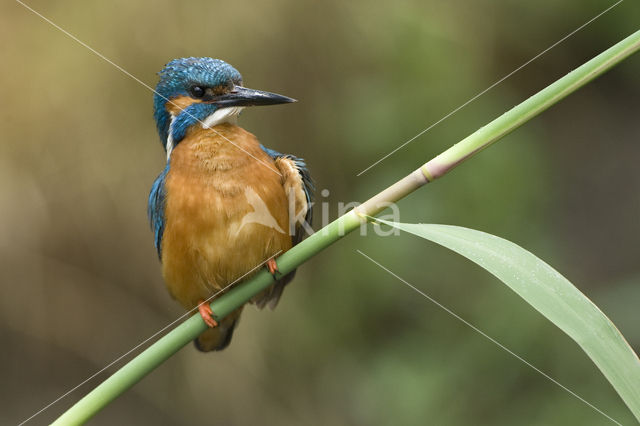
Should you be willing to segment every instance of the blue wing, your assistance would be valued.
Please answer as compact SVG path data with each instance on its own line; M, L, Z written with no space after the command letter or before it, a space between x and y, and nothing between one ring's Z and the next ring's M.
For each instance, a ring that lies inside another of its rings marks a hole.
M304 193L305 193L307 205L307 211L304 220L310 228L312 224L312 205L313 201L314 185L304 160L293 155L283 154L265 147L261 145L261 147L272 159L287 158L293 162L302 179ZM256 301L257 307L262 308L268 304L271 309L274 309L278 302L286 285L294 278L296 271L295 269L283 277L279 279L277 283L273 286L271 292L261 300ZM301 225L296 227L292 240L293 245L298 244L305 237L305 227Z
M152 230L154 233L154 243L160 259L161 259L161 246L165 223L165 216L164 218L166 196L165 187L165 181L169 168L168 163L166 167L159 175L154 182L151 189L148 202L148 207L147 211Z
M282 158L286 158L293 161L302 179L303 187L307 202L307 212L305 216L305 221L310 228L312 224L312 210L313 196L315 188L310 173L304 160L289 154L283 154L260 145L263 150L273 159ZM305 231L303 227L299 226L292 237L293 245L298 244L304 237Z

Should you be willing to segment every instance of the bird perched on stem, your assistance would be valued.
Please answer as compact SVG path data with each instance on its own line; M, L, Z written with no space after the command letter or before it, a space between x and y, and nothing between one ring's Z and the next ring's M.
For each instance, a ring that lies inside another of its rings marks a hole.
M154 97L154 116L161 141L167 154L167 164L153 184L149 199L148 212L155 238L155 245L162 264L162 272L170 294L188 310L197 309L209 328L194 341L200 351L222 350L229 344L241 313L242 307L218 322L209 305L213 297L230 285L248 277L264 263L274 277L274 285L250 300L259 307L275 307L285 286L293 277L293 272L283 276L278 273L275 257L299 242L310 228L313 185L304 161L291 155L282 154L261 145L255 136L236 125L238 113L245 107L295 102L290 98L272 93L244 88L240 73L224 61L205 57L176 59L168 63L159 74L160 78Z

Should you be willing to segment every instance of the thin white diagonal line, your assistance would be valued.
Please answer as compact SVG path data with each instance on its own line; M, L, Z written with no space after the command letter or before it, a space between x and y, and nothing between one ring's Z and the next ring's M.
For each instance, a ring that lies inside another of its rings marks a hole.
M469 104L525 67L579 31L606 13L610 10L624 1L625 0L619 0L618 2L612 5L550 46L529 60L482 91L429 126L375 162L357 174L356 176L360 176L413 141Z
M620 423L568 388L524 359L484 332L466 320L425 293L370 257L359 250L355 250L360 254L375 264L430 301L457 319L490 341L511 355L566 391L570 394L584 403L614 423L621 425Z
M235 143L222 134L211 127L206 126L204 122L183 109L178 105L158 92L150 86L105 56L52 21L20 0L15 1L24 7L84 47L114 67L146 88L166 101L177 107L190 117L194 119L204 127L206 127L212 130L218 135L230 143L237 148L261 163L272 171L282 176L280 172L267 163L259 159L252 154Z
M275 254L266 259L222 289L208 297L208 298L190 310L162 328L141 342L125 353L121 355L98 371L93 374L77 385L72 388L26 419L17 425L20 426L26 423L85 384L142 346L184 318L190 315L197 310L202 304L207 303L218 295L222 293L231 286L235 284L260 267L264 265L265 262L281 253L282 249Z

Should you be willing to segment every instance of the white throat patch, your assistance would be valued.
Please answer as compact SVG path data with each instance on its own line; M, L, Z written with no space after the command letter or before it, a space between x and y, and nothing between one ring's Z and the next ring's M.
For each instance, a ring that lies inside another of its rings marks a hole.
M166 146L167 158L167 162L169 159L171 154L174 147L174 143L172 134L173 132L173 127L175 120L175 115L171 114L171 121L169 126L168 135Z
M237 117L244 108L245 107L228 107L216 110L213 114L209 115L202 123L202 127L205 129L210 129L210 128L222 123L228 122L233 124L237 124Z

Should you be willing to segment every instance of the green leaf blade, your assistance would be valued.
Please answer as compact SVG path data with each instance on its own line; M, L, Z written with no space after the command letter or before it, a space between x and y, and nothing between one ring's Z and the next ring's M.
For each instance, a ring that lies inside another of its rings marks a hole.
M640 360L619 331L604 313L568 280L552 267L528 251L513 243L493 235L471 229L449 225L396 223L375 219L374 220L434 242L467 258L480 266L495 276L574 340L593 361L611 384L636 417L640 421Z

